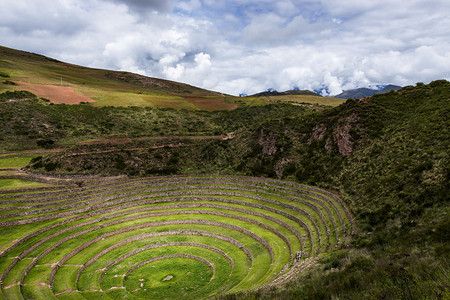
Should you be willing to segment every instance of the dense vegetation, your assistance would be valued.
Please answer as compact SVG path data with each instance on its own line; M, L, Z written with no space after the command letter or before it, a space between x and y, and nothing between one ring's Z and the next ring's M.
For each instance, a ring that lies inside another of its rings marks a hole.
M406 87L399 91L375 96L364 102L351 100L334 111L334 115L356 113L360 121L349 131L356 144L354 151L338 163L333 157L328 163L336 166L323 172L326 162L320 160L324 153L319 154L313 149L310 162L312 175L302 179L325 185L332 184L341 191L350 205L361 231L356 235L351 249L344 249L331 254L323 259L323 270L317 270L306 275L281 290L260 292L241 297L284 298L298 297L322 299L334 297L376 299L443 299L449 297L449 255L450 209L449 202L450 178L449 171L450 85L447 81L435 81L428 85L419 84L415 87ZM304 171L298 171L303 177Z
M42 147L50 146L73 145L62 152L34 159L29 169L35 172L74 173L144 176L151 174L204 173L254 175L294 180L340 191L352 211L358 228L352 243L321 257L321 267L305 273L295 281L280 289L272 289L228 296L228 298L299 298L322 299L343 298L386 299L443 299L449 297L450 209L448 198L449 185L450 113L450 82L439 80L426 85L419 84L362 100L349 100L335 108L318 111L302 107L278 104L254 107L245 107L226 112L196 112L181 110L159 110L143 108L95 108L88 105L48 105L39 100L18 101L1 103L2 145L4 149L15 149L40 140ZM123 137L203 135L216 135L234 132L234 139L187 140L179 138L161 141L147 140L133 140L119 145L101 144L79 145L74 143L91 138L101 139ZM55 143L46 144L47 139Z
M161 136L202 136L223 134L235 131L247 125L262 122L269 118L280 118L304 113L306 109L299 107L293 107L287 104L249 107L240 108L233 111L224 111L214 112L168 109L157 109L145 107L96 107L85 104L76 105L52 104L42 99L38 99L30 93L22 91L12 92L8 91L0 94L0 121L2 125L1 146L2 150L32 149L36 147L39 140L52 140L55 147L59 145L70 145L80 141L92 139L123 138L131 138ZM19 101L24 99L32 99L29 101Z

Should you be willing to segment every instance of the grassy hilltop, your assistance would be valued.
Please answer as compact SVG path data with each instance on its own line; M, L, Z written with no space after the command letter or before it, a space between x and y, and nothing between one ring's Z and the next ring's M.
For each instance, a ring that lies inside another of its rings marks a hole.
M164 81L151 87L134 81L126 82L120 73L71 66L32 54L13 52L1 49L0 70L5 82L25 82L47 84L63 76L75 91L97 101L89 104L55 104L28 92L20 92L22 86L3 83L0 98L0 185L1 225L3 232L0 265L2 276L2 297L82 297L151 297L151 287L156 298L185 297L215 297L231 299L447 299L450 295L449 277L450 229L449 182L450 116L450 83L444 80L413 86L359 100L349 99L340 105L320 106L302 103L292 95L277 99L236 98ZM204 99L222 99L208 103L208 107L184 107L178 103L191 103L187 94ZM156 105L145 97L146 92L176 104L176 109ZM138 107L120 101L142 96L147 103ZM144 252L157 259L138 265L144 258ZM62 174L89 177L56 177ZM156 223L146 224L143 218L150 218ZM106 104L112 96L116 106ZM55 258L46 257L46 248ZM20 259L38 256L35 260Z
M183 84L161 79L147 77L131 73L88 68L62 62L36 54L0 47L0 71L4 80L0 87L0 91L5 91L13 88L19 90L26 90L56 103L76 104L82 102L90 103L95 106L122 106L167 107L190 109L232 109L236 107L233 97Z
M185 84L131 73L88 68L62 62L40 55L16 50L0 46L0 92L11 90L25 90L33 93L40 97L48 99L53 103L62 103L71 104L88 103L94 106L133 106L163 108L171 108L193 110L232 110L240 106L257 105L263 105L267 100L256 97L249 97L241 98L210 91ZM326 99L318 96L298 95L291 101L323 104L336 103L341 103L340 99Z

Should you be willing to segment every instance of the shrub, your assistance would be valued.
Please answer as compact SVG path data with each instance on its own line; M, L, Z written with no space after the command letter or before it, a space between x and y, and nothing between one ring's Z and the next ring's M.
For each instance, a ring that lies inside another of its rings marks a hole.
M17 99L35 99L36 97L37 96L32 93L27 91L7 91L5 92L0 94L0 100Z
M38 146L42 148L49 149L53 148L53 147L55 143L53 140L49 139L41 139L36 142Z
M12 85L16 86L18 85L14 82L9 80L5 80L3 83L3 84L8 85Z

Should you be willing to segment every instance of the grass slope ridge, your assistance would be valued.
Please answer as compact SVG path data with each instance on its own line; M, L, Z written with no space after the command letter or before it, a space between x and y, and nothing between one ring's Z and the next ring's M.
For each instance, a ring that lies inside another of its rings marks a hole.
M89 68L79 66L62 62L40 55L16 50L0 46L0 73L4 81L0 83L0 92L15 90L27 90L41 97L47 98L56 103L64 103L71 104L83 102L94 102L90 105L101 106L139 106L183 108L187 109L222 110L234 109L238 106L234 101L235 97L229 96L188 85L167 80L153 78L127 72L120 72Z
M350 206L359 227L352 249L338 251L325 256L321 261L322 268L304 275L284 288L276 291L263 291L237 298L281 298L330 299L334 297L376 299L384 298L417 299L444 299L449 297L449 255L450 209L448 198L450 175L449 171L450 125L448 117L450 113L450 83L444 80L438 80L427 85L409 86L398 91L374 96L363 101L349 100L342 106L327 113L311 124L309 134L305 133L304 141L310 141L310 147L301 144L296 147L294 142L287 154L272 161L268 156L265 164L275 165L290 155L297 155L296 177L300 180L339 189ZM286 120L280 125L267 124L261 129L274 139L277 128L283 127L285 132L297 127L297 123ZM275 144L286 138L277 134ZM307 171L302 170L301 165L310 166ZM284 143L276 149L283 149Z

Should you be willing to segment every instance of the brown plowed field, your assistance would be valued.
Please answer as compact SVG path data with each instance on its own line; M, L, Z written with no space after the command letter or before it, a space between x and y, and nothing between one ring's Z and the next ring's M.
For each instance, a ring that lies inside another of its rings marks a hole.
M16 83L19 84L18 89L28 91L38 96L39 97L49 99L52 103L59 104L78 104L81 102L95 102L95 100L77 93L74 91L73 87L52 85L35 84L17 81Z

